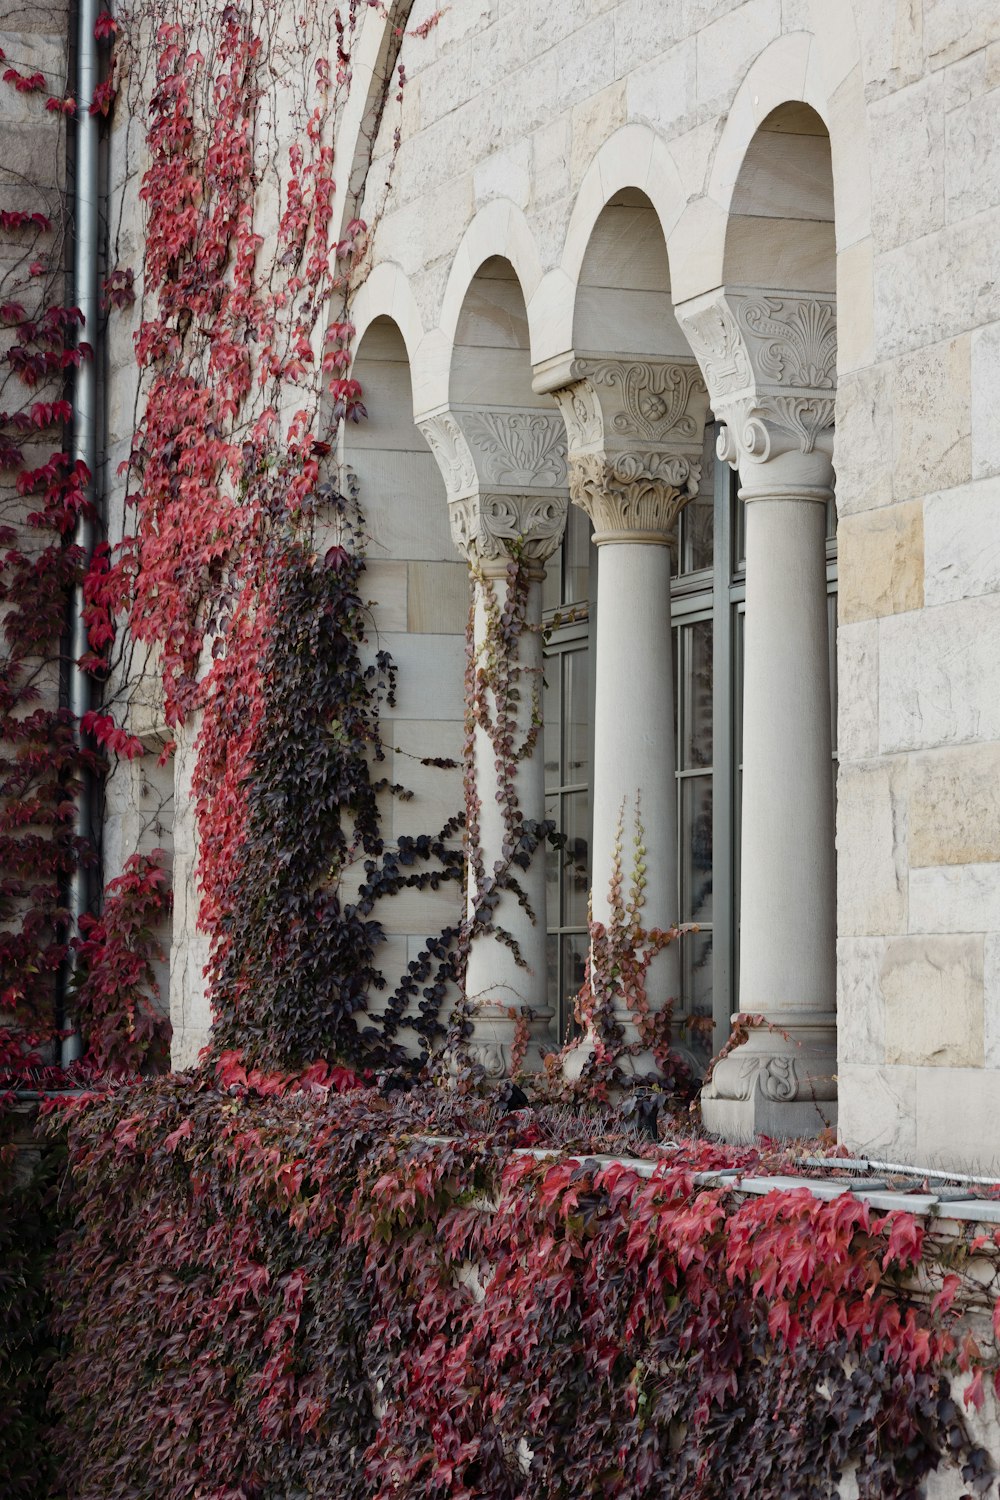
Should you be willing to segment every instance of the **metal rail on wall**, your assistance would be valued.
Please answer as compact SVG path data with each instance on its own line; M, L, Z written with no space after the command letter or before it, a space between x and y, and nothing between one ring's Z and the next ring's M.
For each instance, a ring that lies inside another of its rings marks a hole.
M100 57L95 33L99 0L77 0L77 70L73 204L74 267L73 272L73 301L84 317L78 328L78 342L88 342L93 352L76 366L73 399L73 460L85 463L89 474L85 495L95 509L99 502L98 466L99 376L99 315L98 276L100 221L100 117L89 112L100 77ZM82 582L73 592L69 625L70 647L65 699L77 722L91 707L91 677L78 663L88 650ZM77 930L80 917L90 908L91 871L78 860L70 877L68 896L71 930ZM71 1015L68 993L70 964L64 965L60 1010L61 1029L67 1032L61 1044L61 1062L65 1067L79 1057L82 1045ZM93 780L84 769L77 801L75 833L86 840L93 839L94 795ZM79 514L74 540L89 563L97 537L94 518Z

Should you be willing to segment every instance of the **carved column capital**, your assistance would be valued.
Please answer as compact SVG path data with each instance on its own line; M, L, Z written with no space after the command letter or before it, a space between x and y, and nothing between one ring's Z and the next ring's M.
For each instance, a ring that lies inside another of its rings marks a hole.
M740 472L743 498L791 496L826 501L833 488L832 447L836 392L836 299L832 294L776 291L751 288L721 288L677 307L677 316L704 373L716 417L726 425L718 446L719 456Z
M697 364L693 360L593 359L572 356L540 372L535 387L549 390L561 409L568 438L570 495L595 523L594 543L621 540L667 544L673 542L678 513L698 492L708 399Z
M539 567L556 551L564 531L568 500L565 432L557 414L531 409L489 408L453 405L419 419L417 423L439 464L446 486L454 544L469 561L488 566L505 565L513 555Z

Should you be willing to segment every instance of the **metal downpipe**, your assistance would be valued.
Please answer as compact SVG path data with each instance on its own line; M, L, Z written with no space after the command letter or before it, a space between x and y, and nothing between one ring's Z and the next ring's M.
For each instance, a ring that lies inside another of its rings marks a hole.
M75 373L73 432L73 460L82 460L90 476L86 489L87 497L96 508L99 496L97 469L99 405L98 382L99 353L98 344L99 315L98 276L100 221L100 117L88 113L100 76L100 56L94 32L100 0L77 0L76 152L73 190L74 194L74 303L84 315L77 340L89 342L94 354L82 360ZM78 721L91 707L91 678L78 664L88 649L82 588L75 589L71 606L67 703ZM71 876L68 895L71 927L74 931L90 904L90 871L78 866ZM91 837L94 812L94 789L91 776L83 773L77 807L75 834L87 840ZM64 986L62 1027L70 1031L61 1044L61 1061L64 1067L80 1056L81 1042L68 1009ZM95 521L80 516L74 539L89 560L96 541ZM70 964L63 969L68 980Z

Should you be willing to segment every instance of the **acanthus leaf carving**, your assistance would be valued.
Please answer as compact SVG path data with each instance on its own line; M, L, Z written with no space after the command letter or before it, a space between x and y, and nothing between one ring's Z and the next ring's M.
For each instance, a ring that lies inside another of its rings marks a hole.
M441 411L422 419L417 424L424 436L438 464L445 482L448 497L467 494L476 487L476 470L471 450L458 422L450 411Z
M830 483L829 453L817 451L820 440L830 433L834 424L837 356L835 298L826 294L737 289L723 289L678 310L678 317L703 368L717 418L727 425L719 444L719 454L734 467L756 467L792 450L803 456L818 455L813 487L818 491Z
M568 506L568 495L564 491L550 495L516 495L499 492L488 492L451 501L449 507L452 536L456 546L469 560L484 563L502 562L516 554L528 562L541 565L555 552L562 538Z
M528 411L470 411L463 414L462 425L481 482L492 485L536 487L555 487L566 483L566 437L558 417L555 413Z
M574 502L582 508L594 524L596 541L630 537L672 543L679 513L699 491L700 465L679 455L643 455L628 453L610 458L603 454L583 454L570 459L570 493Z

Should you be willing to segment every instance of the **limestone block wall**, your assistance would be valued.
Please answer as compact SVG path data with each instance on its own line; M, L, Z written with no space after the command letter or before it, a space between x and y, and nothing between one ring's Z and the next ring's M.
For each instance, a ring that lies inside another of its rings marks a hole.
M1000 189L996 147L1000 100L1000 21L992 5L925 3L889 49L877 44L866 89L873 194L871 356L841 375L837 441L840 569L840 1118L852 1142L883 1156L966 1163L990 1172L1000 1164L1000 657L1000 358L1000 294L995 261Z

